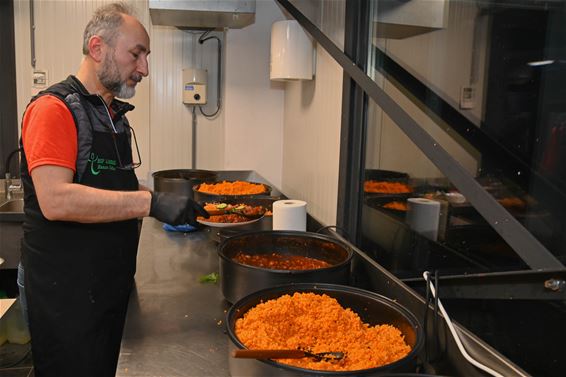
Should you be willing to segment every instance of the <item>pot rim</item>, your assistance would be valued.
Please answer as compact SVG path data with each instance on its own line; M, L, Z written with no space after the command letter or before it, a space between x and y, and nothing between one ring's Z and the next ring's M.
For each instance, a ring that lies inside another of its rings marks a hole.
M351 262L354 254L353 249L341 241L333 237L313 232L291 231L269 230L263 230L261 231L250 231L241 233L230 237L222 241L218 247L218 253L220 258L225 261L242 267L250 270L267 271L283 275L295 275L310 274L314 271L330 271L340 269ZM264 234L287 236L298 236L302 238L314 238L334 243L342 247L346 250L347 254L346 258L338 264L334 264L328 267L319 268L304 270L278 270L244 264L236 261L226 255L224 251L226 244L232 240L252 236L261 235Z
M151 174L154 179L157 178L163 180L172 180L189 181L192 179L209 179L207 178L213 179L217 178L218 174L217 172L209 170L195 169L170 169L166 170L162 170L156 171ZM161 174L172 173L175 172L182 172L202 174L204 176L209 176L207 177L195 177L190 179L179 177L171 177L163 176Z
M420 351L424 343L424 332L422 327L416 316L406 308L392 299L374 292L355 287L335 284L313 283L299 283L295 284L287 284L261 290L250 294L240 299L231 306L226 315L226 328L228 336L234 345L240 349L246 349L245 345L238 339L229 320L235 316L240 307L253 300L266 294L280 292L279 297L283 295L300 291L305 292L316 292L317 289L321 289L323 294L329 291L348 292L370 297L399 311L407 320L416 332L415 340L415 344L407 355L401 359L389 364L378 367L351 371L330 371L309 369L297 367L269 360L263 360L257 359L256 361L267 364L273 367L283 369L304 375L305 373L314 375L335 376L368 374L393 369L415 358Z

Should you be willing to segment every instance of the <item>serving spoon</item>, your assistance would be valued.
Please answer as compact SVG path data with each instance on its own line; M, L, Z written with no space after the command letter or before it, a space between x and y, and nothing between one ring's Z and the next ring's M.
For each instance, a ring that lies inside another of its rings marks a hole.
M272 359L293 358L298 358L311 357L320 360L325 360L329 361L340 360L344 358L344 352L326 352L314 353L298 349L282 349L268 350L246 349L237 349L232 352L232 356L236 358Z

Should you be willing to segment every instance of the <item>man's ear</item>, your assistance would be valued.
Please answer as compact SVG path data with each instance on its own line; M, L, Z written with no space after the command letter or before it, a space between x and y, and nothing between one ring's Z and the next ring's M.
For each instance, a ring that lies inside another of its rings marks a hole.
M101 62L103 59L104 51L106 46L103 40L100 36L96 35L94 35L89 39L88 44L89 54L91 58L97 62Z

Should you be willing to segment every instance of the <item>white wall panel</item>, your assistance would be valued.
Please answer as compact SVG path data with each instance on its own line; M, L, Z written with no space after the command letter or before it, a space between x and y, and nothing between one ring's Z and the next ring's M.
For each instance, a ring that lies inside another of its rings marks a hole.
M277 187L281 187L282 143L284 85L277 82L271 82L269 78L271 24L284 19L283 14L273 0L256 2L256 18L255 23L243 29L232 29L227 32L226 85L226 106L225 121L226 127L225 150L225 167L230 170L249 169L255 170Z
M216 76L217 42L213 40L206 41L202 46L197 41L202 32L197 33L166 26L152 26L151 79L151 158L153 171L167 169L192 167L192 108L182 103L182 68L202 68L208 70L209 105L204 107L205 112L212 113L216 105ZM212 121L204 117L197 111L197 149L196 167L202 169L223 169L223 110ZM223 33L215 32L213 34L223 40Z
M31 57L30 42L29 1L18 0L14 2L14 24L15 42L16 76L16 80L18 112L18 124L21 124L22 115L26 105L31 97Z
M323 223L331 225L336 223L339 165L341 114L343 70L322 47L317 46L317 57L316 76L314 81L287 83L285 97L285 116L283 158L283 179L282 190L289 197L307 201L309 213ZM344 2L333 2L334 6L325 8L321 14L321 24L326 31L333 31L334 38L343 40ZM339 39L340 29L342 34Z

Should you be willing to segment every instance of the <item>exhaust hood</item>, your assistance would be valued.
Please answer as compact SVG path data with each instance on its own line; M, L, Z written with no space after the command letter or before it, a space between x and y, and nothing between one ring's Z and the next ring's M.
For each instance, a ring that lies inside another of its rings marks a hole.
M447 26L448 14L448 0L381 0L377 2L377 16L374 20L376 31L376 37L381 38L402 39L444 28Z
M255 0L149 0L149 9L152 22L155 25L173 26L183 28L207 29L212 28L216 29L229 28L239 29L252 24L255 20L255 12L256 4Z

